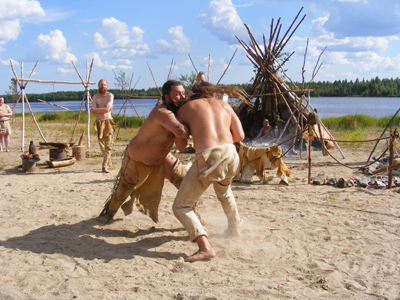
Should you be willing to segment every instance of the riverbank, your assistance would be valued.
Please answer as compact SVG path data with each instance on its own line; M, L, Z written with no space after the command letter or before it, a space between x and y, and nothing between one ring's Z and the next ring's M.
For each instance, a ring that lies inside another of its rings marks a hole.
M138 212L126 217L119 211L113 224L103 226L95 220L111 190L120 165L120 155L134 132L126 130L126 138L117 141L113 151L111 174L101 173L101 159L95 135L91 140L90 157L64 168L49 168L45 162L48 157L48 150L38 150L42 160L37 164L37 173L25 174L21 171L20 128L14 124L10 153L0 153L0 188L2 209L0 216L0 299L287 299L395 299L399 296L400 196L395 190L353 187L341 189L333 186L307 185L307 160L296 155L285 157L284 161L293 173L289 179L289 186L284 186L273 180L266 184L255 181L251 184L236 182L232 185L240 214L244 220L239 240L225 237L226 219L211 187L201 198L199 210L206 223L209 239L217 254L213 260L185 264L183 259L197 250L196 245L188 241L186 232L170 210L177 190L169 182L165 182L160 208L160 222L156 224ZM312 151L312 177L320 173L350 179L361 175L353 170L339 165L319 151ZM341 162L353 167L365 164L372 147L358 147L348 146L343 148L344 160L337 149L331 152ZM70 137L72 124L43 126L42 130L49 141L67 142ZM37 144L41 139L35 127L30 124L27 129L26 147L32 139ZM179 156L186 164L194 158L190 155ZM274 175L277 170L270 170L268 175Z

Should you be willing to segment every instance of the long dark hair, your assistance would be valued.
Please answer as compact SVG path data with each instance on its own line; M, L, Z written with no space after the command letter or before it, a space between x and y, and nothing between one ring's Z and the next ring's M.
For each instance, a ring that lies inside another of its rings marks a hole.
M162 99L164 104L165 102L165 95L169 95L173 86L182 86L184 85L180 82L175 80L167 80L169 81L165 82L162 88Z
M222 99L223 95L227 95L231 98L237 98L241 99L244 103L250 104L250 97L245 91L234 86L230 86L214 85L208 82L201 81L195 83L192 88L187 97L187 101L193 100L201 98L215 98Z

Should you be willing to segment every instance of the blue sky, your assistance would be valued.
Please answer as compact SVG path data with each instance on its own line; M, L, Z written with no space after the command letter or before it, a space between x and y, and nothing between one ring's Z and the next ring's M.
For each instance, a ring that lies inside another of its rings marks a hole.
M114 72L124 71L129 79L133 75L133 84L137 82L136 89L155 87L148 63L159 87L167 78L172 60L176 64L171 77L178 80L180 74L190 74L194 69L190 63L189 54L197 69L208 72L208 60L211 55L210 81L215 84L220 78L237 47L237 53L220 84L248 83L253 75L253 69L235 35L247 43L249 38L243 24L248 24L254 36L261 40L263 33L268 37L272 18L276 21L281 18L282 28L280 37L287 30L300 9L304 7L301 16L307 16L285 48L287 52L295 51L294 55L286 66L288 75L294 80L300 81L306 43L309 37L309 45L307 54L305 80L309 81L317 59L323 48L328 47L321 58L322 66L314 81L330 81L348 79L394 78L399 77L400 65L400 3L396 0L305 0L301 1L281 0L272 1L266 0L188 0L108 1L100 0L96 1L12 0L0 0L0 95L6 91L13 76L10 65L11 59L19 78L21 74L21 62L23 62L24 78L28 77L35 63L39 61L32 78L41 80L80 81L71 61L75 63L81 75L86 77L86 64L94 58L94 66L90 80L95 82L104 77L109 81L109 88L115 88ZM33 93L83 89L83 85L47 84L28 83L26 93Z

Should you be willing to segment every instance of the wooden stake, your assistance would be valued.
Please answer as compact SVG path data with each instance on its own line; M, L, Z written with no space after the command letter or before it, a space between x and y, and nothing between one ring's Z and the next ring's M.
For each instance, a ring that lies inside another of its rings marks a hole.
M314 138L313 133L313 127L310 123L308 126L308 137L309 135L308 142L308 184L312 183L311 182L311 168L312 164L311 155L311 145Z
M29 109L34 122L41 136L45 143L46 142L47 144L47 141L44 136L35 118L32 110L28 100L25 94L24 93L25 100Z
M210 72L211 58L211 54L209 54L208 70L208 76L207 81L210 82Z
M69 109L55 104L51 103L48 102L40 99L37 99L37 101L43 102L50 105L55 106L68 111L72 111L70 110Z
M189 53L188 55L193 66L196 72L197 75L198 73L198 72L196 68L190 55Z
M389 147L389 166L391 166L393 165L394 149L394 135L392 131L392 126L390 129ZM392 172L391 168L388 172L388 188L391 189L392 185Z
M231 63L231 62L233 59L237 51L237 47L231 58L227 66L222 75L218 81L216 85L218 85L221 80L225 74L229 67Z

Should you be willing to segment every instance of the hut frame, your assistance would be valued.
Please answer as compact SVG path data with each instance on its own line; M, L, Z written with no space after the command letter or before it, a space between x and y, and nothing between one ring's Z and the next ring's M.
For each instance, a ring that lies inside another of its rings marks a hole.
M283 58L281 63L277 60L284 54L283 50L292 36L306 16L306 14L298 21L302 7L289 27L281 39L279 36L282 26L280 17L275 26L273 18L271 23L270 36L266 39L264 34L262 44L256 41L247 24L244 24L250 37L248 45L242 40L236 37L239 42L247 53L247 57L253 65L255 69L255 76L253 79L253 84L249 92L250 97L255 98L254 107L249 107L244 104L240 105L236 112L242 122L246 136L250 137L255 134L255 128L259 129L261 123L267 115L273 126L276 126L280 120L286 120L286 123L278 137L278 143L292 118L296 124L296 134L302 131L307 122L309 114L317 111L310 105L310 94L316 89L310 89L310 85L322 64L319 63L320 58L325 49L321 53L312 74L312 77L306 88L304 81L304 67L308 44L308 39L302 72L302 84L300 89L286 73L283 67L284 65L294 53L294 51ZM333 137L325 126L321 122L318 126L322 129L327 132L344 158L344 155ZM280 70L294 88L292 90L278 74ZM301 140L300 155L303 147L302 139L304 135L300 135ZM324 152L324 144L321 139L321 144ZM286 111L285 116L279 114ZM294 138L293 145L297 142ZM296 93L300 93L299 97Z
M21 62L21 76L19 79L15 70L11 59L10 62L11 68L14 75L12 79L16 85L18 85L20 89L20 95L15 104L13 110L15 109L20 99L21 101L22 129L21 138L21 151L24 152L25 125L25 107L24 103L25 101L29 109L30 113L42 139L47 143L47 141L42 132L37 122L28 100L26 96L25 91L26 87L29 82L43 83L62 84L83 84L85 88L85 91L80 108L79 115L72 134L70 142L72 142L77 125L78 124L82 108L85 98L87 99L86 105L86 109L88 113L87 132L87 141L89 149L90 147L90 118L89 101L91 101L89 90L89 85L93 85L97 83L93 82L90 82L90 77L93 65L93 58L89 70L88 69L88 63L86 63L86 81L83 80L73 61L71 61L77 73L81 80L80 82L61 81L49 80L43 80L31 79L31 75L32 76L38 64L38 60L32 69L28 78L29 79L24 79L23 70L23 62Z

